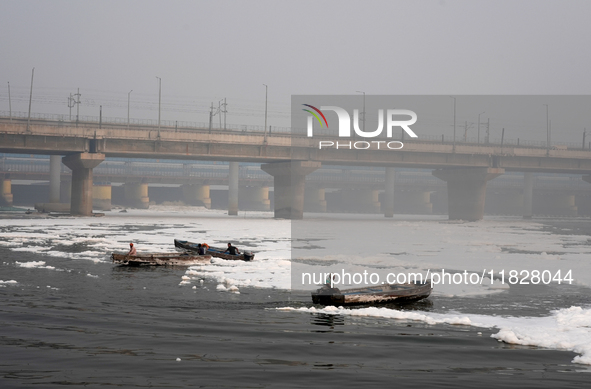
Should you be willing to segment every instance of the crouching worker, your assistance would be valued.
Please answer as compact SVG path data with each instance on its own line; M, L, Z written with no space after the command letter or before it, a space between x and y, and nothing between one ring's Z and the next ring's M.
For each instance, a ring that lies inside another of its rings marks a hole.
M228 247L225 253L229 253L231 255L235 255L240 254L240 252L234 245L233 247L231 243L228 243Z
M130 243L130 249L128 253L126 254L129 255L135 255L137 254L136 249L133 243Z
M200 255L204 255L206 254L208 249L209 249L209 245L208 245L205 243L201 244L199 244L197 245L198 249L198 254Z

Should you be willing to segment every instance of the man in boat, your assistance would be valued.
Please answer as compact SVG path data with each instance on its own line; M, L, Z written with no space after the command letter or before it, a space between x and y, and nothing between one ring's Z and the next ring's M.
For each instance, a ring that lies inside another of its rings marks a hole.
M200 255L204 255L206 254L208 249L209 249L209 245L208 245L205 243L201 244L201 243L197 245L198 249L198 254Z
M228 247L225 253L229 253L231 255L235 255L240 254L240 252L234 245L233 247L231 243L228 243Z
M126 254L129 255L136 255L137 253L133 243L130 243L130 249L128 253Z

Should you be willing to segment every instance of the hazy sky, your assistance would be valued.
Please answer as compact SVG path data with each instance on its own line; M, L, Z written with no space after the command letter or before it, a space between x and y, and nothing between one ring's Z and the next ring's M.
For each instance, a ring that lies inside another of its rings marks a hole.
M99 105L103 105L103 116L126 118L127 98L131 89L131 118L158 119L158 75L162 80L162 119L206 122L209 105L227 97L229 124L264 124L265 83L269 88L269 125L289 126L290 95L295 94L355 94L358 90L371 94L591 94L589 39L591 35L591 1L296 1L165 1L149 0L53 1L0 0L0 82L0 111L8 111L8 81L11 87L12 111L27 112L31 69L35 67L33 112L68 114L67 97L79 87L81 96L80 114L98 116ZM479 112L469 112L471 121Z

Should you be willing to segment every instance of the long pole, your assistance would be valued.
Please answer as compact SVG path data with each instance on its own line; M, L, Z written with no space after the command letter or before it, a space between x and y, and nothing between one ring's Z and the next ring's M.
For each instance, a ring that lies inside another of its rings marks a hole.
M9 105L9 112L10 122L12 122L11 105L11 101L10 88L10 84L8 81L8 89Z
M29 107L27 125L26 129L27 133L29 131L30 123L31 110L32 98L33 85L34 73L34 69L33 67L32 72L31 82L30 93Z
M226 119L227 109L226 98L224 98L224 130L226 130Z
M549 153L550 145L550 139L549 120L549 109L548 104L544 104L546 108L546 113L547 131L547 154Z
M455 152L456 144L456 97L450 96L454 101L454 112L453 131L453 152Z
M219 121L219 127L217 128L221 129L222 128L222 124L221 109L221 101L222 101L221 99L218 103Z
M155 77L158 78L159 82L159 97L158 114L158 130L160 130L161 111L161 78L157 76Z
M485 111L481 113L478 116L478 145L480 141L480 117L484 112L485 114Z
M130 123L130 94L131 94L133 90L130 90L128 93L128 102L127 119L127 128L129 131Z
M465 121L465 126L464 139L464 143L468 142L467 141L467 136L468 128L467 121Z
M265 91L265 118L264 131L264 135L266 138L267 124L267 113L268 93L268 87L266 84L262 84L265 86L266 93Z
M76 122L76 127L78 127L79 119L79 114L80 96L81 96L79 92L79 87L77 90L77 94L74 96L77 96L77 100L76 104L77 104Z
M209 131L211 134L212 129L213 113L213 101L211 104L210 110L209 127Z
M366 93L363 91L355 91L358 93L362 93L363 95L363 111L362 113L363 117L362 122L362 126L363 132L365 132L366 112Z

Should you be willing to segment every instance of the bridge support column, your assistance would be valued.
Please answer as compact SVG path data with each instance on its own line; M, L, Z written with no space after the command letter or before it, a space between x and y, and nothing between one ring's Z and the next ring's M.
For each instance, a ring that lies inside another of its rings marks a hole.
M499 190L492 192L488 190L485 208L485 213L496 215L511 215L518 216L523 215L524 209L524 197L520 190Z
M238 209L239 173L239 162L229 162L229 176L228 209L228 215L238 215Z
M344 189L341 193L341 200L346 212L369 213L380 213L379 191L371 189Z
M325 188L315 188L305 187L304 204L304 210L308 212L327 212L327 202L325 198Z
M433 214L433 205L431 202L431 195L432 191L426 191L416 189L418 190L410 190L399 193L396 198L396 202L397 212L405 214Z
M305 176L320 168L321 162L305 161L291 161L265 164L261 165L261 169L274 177L274 191L275 217L287 219L303 219L304 200L305 188Z
M49 192L49 203L60 203L60 191L61 169L61 156L57 155L50 155L50 169Z
M143 209L149 209L148 184L146 183L124 183L124 195L125 203L129 206L136 208Z
M99 184L93 186L93 208L106 211L110 211L112 207L111 205L112 191L111 184Z
M60 203L70 203L71 201L71 191L72 185L71 181L61 181L60 184Z
M241 190L241 201L245 208L252 210L261 211L266 211L270 210L269 189L268 187L242 187Z
M504 173L504 169L500 168L484 168L462 168L440 169L431 172L434 176L447 182L449 219L456 220L476 221L483 219L486 190L486 182Z
M93 172L93 168L99 165L105 158L104 154L94 153L81 153L79 154L74 154L63 157L62 161L66 166L72 170L72 183L70 213L73 215L88 216L92 216Z
M524 176L523 203L523 219L532 219L533 215L533 188L534 180L533 173L529 172L525 172Z
M202 206L208 209L211 208L210 187L209 185L191 184L182 185L182 191L184 202L187 204L197 206Z
M394 187L395 173L395 169L391 167L386 167L385 172L385 191L384 202L385 200L384 209L384 216L389 218L393 217L394 213Z
M13 204L13 195L11 192L11 179L9 178L3 178L5 179L0 180L0 206L12 206Z
M575 204L577 207L577 211L579 216L591 216L591 195L580 193L582 194L577 194L575 197Z
M535 206L536 210L536 214L540 214L552 216L561 216L574 217L578 216L578 209L575 203L575 195L566 193L547 193L549 194L536 196L536 202Z

